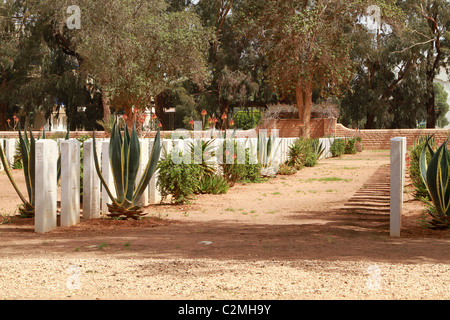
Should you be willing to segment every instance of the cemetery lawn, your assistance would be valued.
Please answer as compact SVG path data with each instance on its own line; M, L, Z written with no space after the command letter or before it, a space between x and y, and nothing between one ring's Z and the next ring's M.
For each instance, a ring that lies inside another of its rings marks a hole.
M302 169L294 175L276 177L259 184L238 184L223 195L200 195L186 205L152 205L146 208L147 216L138 222L108 219L84 220L78 225L42 234L34 233L33 219L23 219L15 216L20 201L4 172L0 172L0 246L0 299L327 299L450 299L450 230L436 231L422 227L428 218L424 213L425 205L413 199L409 178L406 185L401 238L389 237L389 150L366 150L361 153L323 160L315 167ZM22 170L14 170L20 188L26 192ZM79 275L80 288L68 285L68 278Z

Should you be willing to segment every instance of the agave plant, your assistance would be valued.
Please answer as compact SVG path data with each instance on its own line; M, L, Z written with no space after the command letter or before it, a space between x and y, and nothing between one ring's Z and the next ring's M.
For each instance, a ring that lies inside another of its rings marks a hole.
M22 217L33 217L35 213L35 147L36 141L30 129L30 138L28 138L26 130L24 132L24 136L23 136L19 126L18 130L19 132L19 143L20 151L28 196L28 201L18 187L14 179L6 158L3 148L0 146L1 151L0 156L2 162L6 173L13 186L22 202L22 205L18 208ZM60 169L61 160L59 155L57 162L58 171L57 176L57 180L59 181L61 173L61 167ZM45 130L44 130L40 139L45 139ZM68 140L69 131L66 136Z
M424 182L430 195L433 206L428 211L432 218L431 225L435 228L446 228L450 227L450 188L449 163L450 159L447 147L448 140L446 141L434 152L429 143L431 137L427 139L427 140L421 154L420 161L420 171ZM427 153L428 151L431 155L431 158L428 162Z
M275 150L271 150L274 148L275 137L271 135L271 136L267 137L266 133L261 133L258 135L257 148L257 154L258 160L261 165L261 176L273 176L277 174L278 170L278 164L273 157L277 152L281 144L278 144Z
M109 156L116 194L116 197L113 196L102 175L96 153L94 151L94 161L96 170L102 184L111 199L112 204L108 204L109 217L137 219L144 215L140 199L144 191L147 187L153 174L156 170L160 155L161 148L160 133L158 129L156 136L151 156L139 181L137 181L137 175L140 164L140 146L135 124L133 124L131 136L127 125L125 125L123 138L116 120L113 126L111 133L109 148ZM96 151L95 131L93 132L93 147Z
M211 161L215 155L214 147L213 143L214 139L206 141L198 139L195 139L194 142L190 142L189 145L191 160L195 163L199 163L203 169L203 173L207 175L211 175L215 174L215 169ZM201 150L201 154L197 153Z
M325 150L325 149L323 145L323 141L322 143L319 139L312 139L312 146L314 154L317 160L319 160L322 156Z

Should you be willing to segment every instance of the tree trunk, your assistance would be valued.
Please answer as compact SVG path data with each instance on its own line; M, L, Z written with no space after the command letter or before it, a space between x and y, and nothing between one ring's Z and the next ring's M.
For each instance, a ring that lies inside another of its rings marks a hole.
M375 115L372 113L368 112L366 118L366 123L364 128L367 129L372 129L374 128L375 120Z
M436 126L436 120L435 100L434 89L430 90L428 90L428 96L426 104L427 117L426 118L426 128L429 128L434 129Z
M111 117L110 104L110 100L108 96L107 96L105 92L102 92L102 99L103 113L103 117L105 124L109 125L110 115Z
M7 120L6 111L7 111L8 103L6 103L0 102L0 131L8 131L9 129L7 124Z
M308 82L306 83L297 85L296 90L296 100L298 109L300 125L299 135L304 138L310 138L311 132L311 123L310 125L312 106L312 97L313 89L312 82Z

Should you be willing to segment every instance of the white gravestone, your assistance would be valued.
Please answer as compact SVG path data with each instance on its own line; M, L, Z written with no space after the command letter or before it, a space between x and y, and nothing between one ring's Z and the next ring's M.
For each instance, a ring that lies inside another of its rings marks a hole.
M61 158L61 226L71 226L80 223L80 142L74 138L70 140L64 140L60 142Z
M36 142L35 151L35 186L36 190L35 195L35 232L40 233L49 232L57 227L57 159L58 155L57 142L52 140L47 140L43 139Z
M147 139L141 139L139 140L140 146L140 162L138 172L137 174L136 185L138 184L140 180L143 175L149 160L149 140ZM149 197L148 186L144 191L139 202L140 204L144 206L148 206L149 204Z
M5 148L4 149L6 158L10 166L10 168L13 168L14 164L15 148L16 143L17 139L5 139L4 144L5 144Z
M148 198L149 204L158 204L162 201L162 197L157 187L158 176L159 170L156 170L152 176L150 182L149 181L148 194ZM163 139L165 140L162 140L167 150L168 155L170 152L171 140L169 139L170 140ZM151 158L154 143L154 139L150 139L149 142L149 155ZM162 157L163 153L162 149L160 152L160 158Z
M83 168L83 217L86 219L95 219L100 218L100 204L101 200L100 187L101 183L95 168L93 149L93 139L89 139L84 142L83 151L84 155ZM100 163L102 140L100 139L96 139L97 155Z
M396 237L400 237L401 222L401 218L403 210L403 191L404 187L405 165L405 142L406 138L397 137L391 139L390 148L390 235Z

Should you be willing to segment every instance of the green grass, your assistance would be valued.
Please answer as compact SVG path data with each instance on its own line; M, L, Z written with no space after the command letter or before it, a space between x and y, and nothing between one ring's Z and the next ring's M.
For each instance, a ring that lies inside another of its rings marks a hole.
M100 243L97 247L98 249L102 249L106 247L108 244L105 242Z

